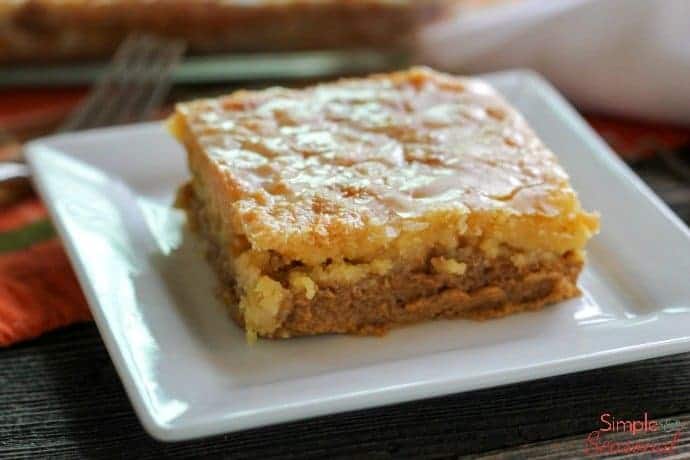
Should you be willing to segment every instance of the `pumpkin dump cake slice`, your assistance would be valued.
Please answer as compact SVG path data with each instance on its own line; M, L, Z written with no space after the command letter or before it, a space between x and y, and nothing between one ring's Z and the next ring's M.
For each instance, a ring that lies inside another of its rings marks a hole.
M236 322L245 328L249 337L283 338L322 333L381 334L394 325L436 318L492 318L541 307L579 294L575 283L583 265L585 244L598 228L598 217L583 210L563 168L521 117L488 84L476 79L454 77L421 67L407 71L323 84L301 90L274 88L261 91L241 91L216 99L179 104L169 124L186 149L193 179L179 190L178 205L186 210L191 224L208 243L208 254L221 279L222 293Z

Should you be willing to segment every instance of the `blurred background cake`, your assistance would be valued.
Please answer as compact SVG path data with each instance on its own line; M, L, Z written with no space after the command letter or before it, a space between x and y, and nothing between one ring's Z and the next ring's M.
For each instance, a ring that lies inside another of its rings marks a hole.
M410 38L419 27L441 16L447 1L441 0L160 0L6 0L0 3L0 62L34 62L108 57L129 33L140 32L186 40L191 53L368 48L400 48L409 44Z

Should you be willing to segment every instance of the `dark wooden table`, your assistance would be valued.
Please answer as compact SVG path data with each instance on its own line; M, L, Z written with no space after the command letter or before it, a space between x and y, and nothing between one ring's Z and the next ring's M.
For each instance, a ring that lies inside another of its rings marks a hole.
M602 426L599 417L606 411L621 419L639 419L646 412L650 418L678 423L678 430L636 435L635 441L671 441L676 431L680 431L674 447L675 459L690 456L690 353L416 402L323 417L190 442L164 444L153 440L142 430L94 325L84 324L49 334L40 339L0 351L0 458L160 458L164 457L229 458L456 458L461 456L496 458L572 458L586 455L586 435ZM639 174L659 193L686 222L690 222L690 181L660 156L633 165ZM619 433L606 439L623 442L630 441L630 433Z

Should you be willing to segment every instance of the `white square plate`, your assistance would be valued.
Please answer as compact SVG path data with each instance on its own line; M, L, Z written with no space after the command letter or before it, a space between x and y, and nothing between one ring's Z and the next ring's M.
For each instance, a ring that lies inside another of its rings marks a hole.
M250 347L214 296L215 277L203 257L195 239L184 231L182 214L170 207L176 188L188 176L182 150L159 124L145 124L49 137L30 143L27 154L40 192L49 207L90 304L100 332L142 423L154 437L164 440L180 440L319 415L405 401L566 373L690 350L690 235L687 228L605 145L551 86L533 73L521 71L490 75L488 79L522 112L568 170L586 208L602 212L602 231L589 246L589 261L580 281L585 295L539 312L522 314L491 322L439 321L398 329L383 338L329 336L278 341L261 341Z

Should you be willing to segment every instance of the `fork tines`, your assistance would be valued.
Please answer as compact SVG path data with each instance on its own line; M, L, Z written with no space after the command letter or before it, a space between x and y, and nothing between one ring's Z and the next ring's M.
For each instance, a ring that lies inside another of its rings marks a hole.
M59 129L60 132L80 130L144 120L150 116L152 111L159 107L170 87L172 72L184 53L185 43L179 40L173 40L145 35L136 34L128 36L115 53L113 59L84 102Z

